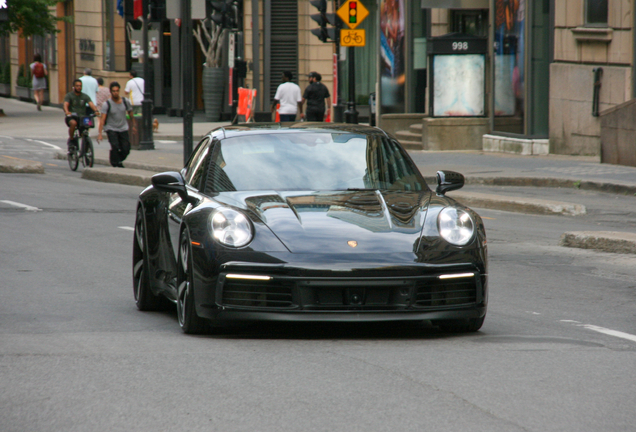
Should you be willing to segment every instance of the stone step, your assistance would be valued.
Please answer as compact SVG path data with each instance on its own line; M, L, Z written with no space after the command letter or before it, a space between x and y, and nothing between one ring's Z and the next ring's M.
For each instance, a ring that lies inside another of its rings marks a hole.
M422 139L422 135L421 133L419 134L408 131L401 130L396 132L396 137L400 140L404 139L410 141L420 141L420 143Z
M399 141L404 148L408 150L424 150L423 146L421 141L413 141L409 140L399 139Z
M423 130L423 123L420 122L420 123L411 124L409 127L409 131L413 133L419 134L421 137Z

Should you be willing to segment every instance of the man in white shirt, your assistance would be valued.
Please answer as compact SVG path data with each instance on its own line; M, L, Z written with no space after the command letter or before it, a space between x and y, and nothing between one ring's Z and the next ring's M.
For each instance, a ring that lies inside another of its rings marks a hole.
M292 82L293 76L292 71L284 71L282 77L282 84L279 85L276 92L272 106L272 113L276 111L276 107L280 102L279 114L281 122L292 122L296 120L297 113L302 112L302 96L300 87L296 84Z
M79 78L82 83L82 92L90 97L93 104L96 104L96 96L98 88L98 81L92 75L92 70L89 68L85 68L83 76Z
M133 106L133 113L136 115L140 115L142 112L142 103L144 99L144 88L145 82L143 78L137 76L137 73L134 69L129 72L130 79L127 83L124 90L126 95L130 100Z

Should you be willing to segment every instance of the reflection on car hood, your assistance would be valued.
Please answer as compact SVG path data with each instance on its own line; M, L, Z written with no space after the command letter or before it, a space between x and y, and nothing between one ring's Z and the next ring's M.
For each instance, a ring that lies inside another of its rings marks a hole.
M225 192L215 197L216 201L249 210L270 228L292 253L382 253L414 251L417 246L430 196L430 191L415 192L363 190L359 191L314 192L279 192L275 191Z

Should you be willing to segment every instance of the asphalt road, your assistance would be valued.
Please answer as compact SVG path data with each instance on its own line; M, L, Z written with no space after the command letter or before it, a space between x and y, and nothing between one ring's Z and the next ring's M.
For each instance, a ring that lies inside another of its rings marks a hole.
M633 430L636 419L636 319L636 256L559 247L561 232L593 228L610 229L635 224L633 198L575 190L501 189L498 193L567 194L569 201L579 200L588 206L588 214L576 217L528 215L479 209L487 227L490 263L490 300L488 316L480 333L460 336L445 334L427 324L337 325L261 325L232 329L222 334L194 337L181 334L174 312L138 313L131 294L131 252L135 202L139 187L88 181L69 171L65 161L51 160L38 143L23 141L3 150L3 155L24 152L47 163L46 174L0 174L0 275L0 407L0 431L145 431L168 430L281 431L618 431Z

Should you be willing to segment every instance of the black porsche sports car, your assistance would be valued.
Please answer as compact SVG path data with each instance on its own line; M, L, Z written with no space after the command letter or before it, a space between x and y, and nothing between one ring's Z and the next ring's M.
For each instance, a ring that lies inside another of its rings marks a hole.
M282 321L350 321L428 320L448 331L472 332L481 329L487 310L487 245L483 223L478 214L444 194L463 186L465 177L452 171L438 171L436 191L431 191L414 163L395 138L380 129L367 126L299 123L288 126L277 124L223 127L210 132L197 146L182 172L166 172L153 176L151 185L139 195L133 249L133 280L135 301L139 310L154 310L176 302L179 324L185 333L205 333L215 324L231 321L277 320Z

